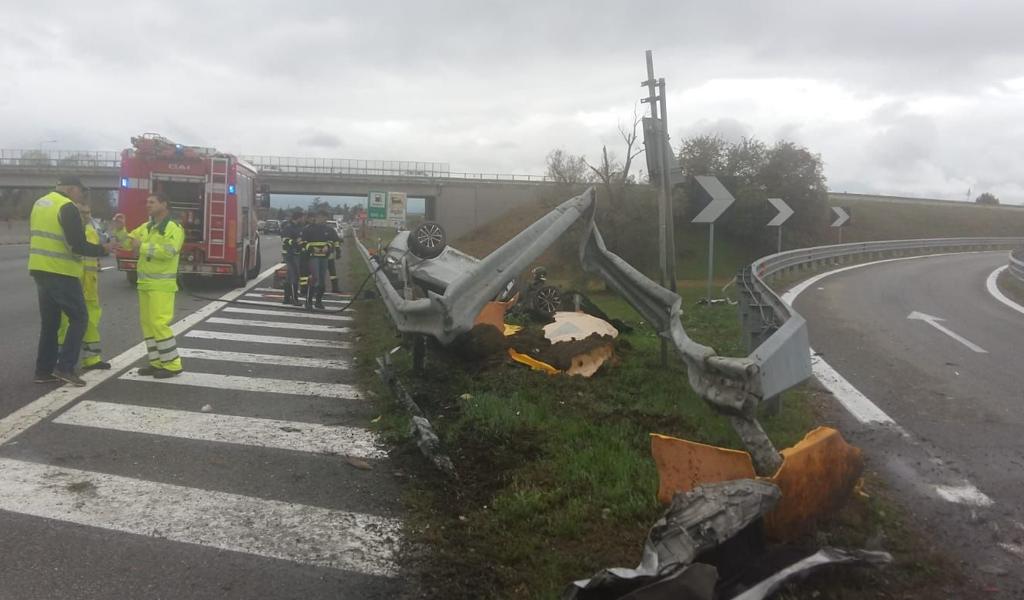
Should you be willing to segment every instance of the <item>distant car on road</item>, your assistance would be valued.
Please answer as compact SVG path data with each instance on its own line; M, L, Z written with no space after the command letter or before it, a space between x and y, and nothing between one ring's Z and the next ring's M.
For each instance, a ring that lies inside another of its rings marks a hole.
M267 220L265 223L265 231L268 233L280 233L281 229L281 224L279 220Z

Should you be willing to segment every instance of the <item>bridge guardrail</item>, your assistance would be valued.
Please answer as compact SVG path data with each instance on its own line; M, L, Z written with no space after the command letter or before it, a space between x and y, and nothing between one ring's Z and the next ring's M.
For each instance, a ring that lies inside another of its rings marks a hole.
M1012 276L1022 283L1024 283L1024 248L1016 248L1009 254L1008 268Z
M273 177L279 175L363 176L406 178L433 181L470 181L524 183L549 183L554 180L546 176L505 173L480 173L451 171L449 163L393 161L241 155L240 158L256 166L262 175ZM120 168L120 153L115 151L25 150L0 150L0 169L16 169L50 171L62 169L80 171L99 170L106 171Z

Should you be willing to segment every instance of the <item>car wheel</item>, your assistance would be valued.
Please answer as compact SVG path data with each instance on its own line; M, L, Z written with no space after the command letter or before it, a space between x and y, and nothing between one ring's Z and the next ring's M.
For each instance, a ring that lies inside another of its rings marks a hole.
M440 255L444 250L446 246L446 235L443 228L437 223L433 222L424 222L411 231L408 238L408 246L411 253L417 257L423 259L433 259Z
M556 286L547 285L540 288L534 293L531 304L534 309L546 315L550 316L561 309L562 299L560 291Z

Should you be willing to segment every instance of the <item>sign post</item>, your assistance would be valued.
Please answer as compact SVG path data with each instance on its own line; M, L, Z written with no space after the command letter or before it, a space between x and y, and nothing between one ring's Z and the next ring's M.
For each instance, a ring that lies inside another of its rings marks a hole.
M767 224L768 227L774 226L778 227L778 234L777 253L781 253L782 249L782 227L785 221L793 215L794 211L780 198L768 198L768 201L779 213L771 220Z
M735 200L731 193L726 189L715 176L695 176L697 183L711 196L712 200L691 222L696 224L705 223L709 225L708 277L706 302L710 304L712 300L712 288L714 252L714 223Z

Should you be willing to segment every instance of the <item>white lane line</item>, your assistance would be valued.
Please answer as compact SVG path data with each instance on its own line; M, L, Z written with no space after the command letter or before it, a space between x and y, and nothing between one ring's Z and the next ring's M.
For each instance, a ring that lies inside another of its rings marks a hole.
M177 350L181 357L188 358L243 363L251 365L274 365L296 367L305 367L323 369L335 369L342 370L347 369L351 366L347 361L336 359L311 358L215 350L192 348L185 348L179 346Z
M88 384L83 387L63 386L48 393L0 420L0 445L4 444L37 423L49 417L52 413L61 409L104 381L116 375L122 370L129 367L147 353L145 342L140 342L109 361L113 367L109 370L95 370L84 373L82 377ZM245 287L229 292L220 297L218 301L211 302L173 324L171 328L176 335L180 335L213 313L227 305L227 301L240 297L266 277L270 276L281 264L269 268L260 274Z
M895 421L866 397L847 380L811 349L811 359L812 371L817 379L832 393L844 408L861 423L880 423L888 425L895 425Z
M393 558L399 542L400 524L396 519L148 481L101 473L0 458L0 509L75 524L318 566L392 577L398 573Z
M986 281L986 288L989 294L998 301L1019 313L1024 314L1024 307L1008 297L999 289L997 281L999 276L1004 270L1008 269L1008 265L1003 265L992 272L988 277Z
M912 311L907 318L909 320L918 320L926 322L934 328L960 343L976 353L988 353L986 350L954 332L950 329L940 324L939 321L944 321L944 319L916 311Z
M161 379L141 375L134 369L121 375L120 379L147 383L151 382L229 390L283 394L356 400L362 397L357 388L351 385L336 383L325 383L217 374L186 371L174 377Z
M348 333L350 328L327 325L273 321L254 320L241 318L238 319L234 318L210 317L205 323L237 326L256 327L282 329L301 331L309 331L343 333Z
M106 267L102 267L101 266L100 271L107 271L115 268L115 266L107 266Z
M270 344L328 348L349 349L352 345L347 342L306 338L298 338L278 336L270 336L202 330L195 330L187 332L184 337L203 339L207 339Z
M950 502L955 503L983 507L987 507L995 504L989 497L967 481L962 484L954 486L946 485L937 485L933 486L937 494L942 498Z
M284 306L281 302L277 302L254 300L244 299L246 300L239 301L244 305L252 305L265 306L276 307L280 308ZM345 312L355 312L355 305L345 308ZM316 312L311 313L316 315Z
M266 292L273 294L271 295L282 296L283 298L283 290L275 288L268 288L256 287L251 291ZM325 297L330 297L351 298L351 293L345 293L325 292Z
M220 311L223 313L246 314L251 314L269 316L276 316L292 318L321 320L338 321L352 321L354 317L339 315L332 315L296 310L276 310L256 309L228 307Z
M313 453L328 453L361 458L386 458L386 452L377 445L375 435L369 430L354 427L328 426L318 424L177 410L92 401L87 400L77 404L53 421L60 424L195 440L199 440Z
M246 294L245 297L247 299L251 298L262 299L283 299L283 295L259 294ZM347 300L330 300L325 298L323 301L326 304L335 304L342 305L347 304L351 301Z

